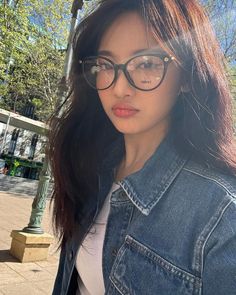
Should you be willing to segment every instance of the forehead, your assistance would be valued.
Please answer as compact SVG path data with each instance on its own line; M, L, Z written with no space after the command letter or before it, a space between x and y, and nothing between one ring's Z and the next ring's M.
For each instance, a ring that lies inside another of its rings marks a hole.
M136 52L142 50L153 48L160 48L150 29L148 27L145 22L139 14L135 12L131 12L120 15L105 32L102 37L99 48L99 51L107 51L111 52L113 56L117 59L122 59L126 57L132 56Z

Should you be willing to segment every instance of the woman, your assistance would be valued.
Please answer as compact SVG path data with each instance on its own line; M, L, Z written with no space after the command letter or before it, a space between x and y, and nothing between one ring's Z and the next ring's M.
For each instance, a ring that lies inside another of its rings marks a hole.
M105 0L81 23L76 33L71 78L72 94L62 118L52 120L50 154L55 181L54 200L54 220L57 232L61 239L61 252L59 268L53 294L157 294L166 295L181 294L228 295L236 293L236 206L235 202L236 184L236 162L231 115L231 98L225 73L222 55L203 9L196 0Z

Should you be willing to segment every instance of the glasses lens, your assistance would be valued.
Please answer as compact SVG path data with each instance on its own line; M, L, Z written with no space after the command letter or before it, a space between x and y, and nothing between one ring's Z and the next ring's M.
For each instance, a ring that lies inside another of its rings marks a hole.
M114 79L115 75L114 67L112 63L106 59L101 57L96 57L98 58L92 58L88 59L83 62L83 70L85 78L90 85L91 86L96 89L99 90L105 89L109 87L112 83Z
M158 87L161 82L163 78L164 72L164 64L163 60L159 57L150 55L145 55L143 56L139 56L132 59L127 65L127 70L131 79L136 87L143 90L148 90Z

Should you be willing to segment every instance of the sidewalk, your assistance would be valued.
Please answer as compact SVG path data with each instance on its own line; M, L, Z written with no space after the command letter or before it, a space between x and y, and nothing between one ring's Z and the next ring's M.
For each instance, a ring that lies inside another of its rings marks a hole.
M28 225L33 198L6 192L0 191L0 295L40 295L51 294L57 269L59 252L55 253L56 245L55 243L50 247L48 260L34 263L21 263L10 255L9 251L11 243L11 239L10 234L12 230L20 230ZM47 201L47 206L45 210L42 225L45 232L52 234L52 229L49 208L49 201Z
M4 192L8 192L21 195L30 196L35 196L37 191L39 181L37 180L33 180L19 177L15 177L2 174L0 174L0 191ZM51 195L52 187L52 183L49 183L48 192L49 197Z

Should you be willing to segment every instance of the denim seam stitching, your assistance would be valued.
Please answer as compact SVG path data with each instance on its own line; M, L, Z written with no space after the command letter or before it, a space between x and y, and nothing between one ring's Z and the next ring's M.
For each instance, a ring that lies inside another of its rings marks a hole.
M115 280L113 280L113 277L110 277L111 281L112 281L113 285L118 291L120 294L125 295L130 295L128 294L130 293L125 290L123 288L120 283ZM117 286L118 284L119 286L120 287Z
M184 270L176 266L172 263L168 261L143 244L139 242L135 239L129 235L127 235L125 239L127 244L134 248L148 258L149 258L155 263L162 267L167 271L188 282L194 283L198 282L199 284L201 279L196 276L191 274Z
M204 256L205 246L214 230L215 230L222 218L225 212L230 205L233 201L231 200L226 200L224 199L221 203L218 209L212 217L199 236L198 241L197 239L196 245L194 250L194 254L193 265L200 276L201 279L203 274Z
M234 198L236 197L236 194L232 193L231 190L233 191L233 188L229 183L225 182L223 178L217 177L215 175L208 173L204 172L207 174L202 174L198 171L192 170L186 167L182 169L185 170L189 172L193 173L202 177L209 180L213 181L223 188L228 192L228 194Z
M134 248L142 254L148 258L149 258L155 263L156 263L161 267L165 269L166 271L171 273L175 276L179 277L179 278L184 280L184 281L192 283L193 289L193 294L201 294L198 292L200 292L202 285L201 278L198 277L189 273L169 262L144 245L139 242L129 235L128 234L125 238L125 242L122 246L118 252L117 257L113 265L110 276L109 277L115 288L123 295L128 295L130 294L126 288L121 284L119 280L116 279L115 275L115 271L121 260L121 259L127 248L125 247L130 247ZM151 252L152 256L157 256L157 257L160 261L155 260L150 257L149 257L148 252ZM147 249L147 251L144 250ZM141 249L144 248L146 249ZM146 253L141 253L144 252Z
M115 270L119 264L124 252L125 252L125 244L123 244L121 248L119 250L117 254L117 258L115 260L111 270L110 275L109 277L111 281L117 290L123 295L128 295L129 293L127 291L120 283L116 278L114 274L115 272Z
M143 214L148 215L149 211L148 213L147 209L143 209L143 208L139 206L139 202L138 202L134 199L132 198L132 194L129 189L125 183L121 182L122 187L125 192L129 198L129 199Z
M120 184L127 195L132 202L143 214L148 215L152 209L159 201L164 194L166 190L170 187L173 181L181 171L185 165L186 161L185 159L180 159L179 161L175 161L173 165L173 167L169 173L166 173L166 176L163 177L164 181L163 180L161 184L162 190L158 192L159 198L154 198L154 200L150 202L146 208L138 201L137 201L132 197L132 193L129 188L127 184L121 180ZM157 192L154 193L157 194Z

